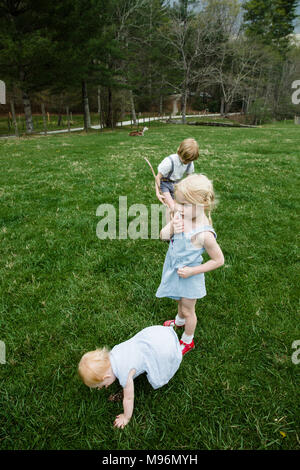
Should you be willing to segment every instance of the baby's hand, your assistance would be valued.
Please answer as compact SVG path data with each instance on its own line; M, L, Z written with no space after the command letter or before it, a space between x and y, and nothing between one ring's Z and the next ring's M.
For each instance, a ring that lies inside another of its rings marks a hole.
M176 212L172 221L173 221L174 233L182 233L184 230L184 223L182 218L178 211Z
M129 420L130 419L126 418L124 414L121 414L117 416L114 422L114 426L122 429L128 424Z
M177 270L177 274L180 276L178 277L187 278L193 275L194 273L193 268L188 266L183 266L185 267L182 267Z

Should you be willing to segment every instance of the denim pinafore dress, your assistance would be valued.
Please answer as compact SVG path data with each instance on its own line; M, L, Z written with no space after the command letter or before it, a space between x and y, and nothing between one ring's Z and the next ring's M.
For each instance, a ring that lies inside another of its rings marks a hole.
M197 266L201 264L203 260L202 255L206 249L203 248L199 249L194 246L191 239L194 235L208 231L212 232L217 239L217 235L211 225L207 225L196 228L189 233L174 234L170 241L163 268L161 283L156 293L157 298L168 297L177 300L181 298L196 299L202 298L206 295L205 280L204 272L185 278L181 278L177 273L178 268L186 266Z

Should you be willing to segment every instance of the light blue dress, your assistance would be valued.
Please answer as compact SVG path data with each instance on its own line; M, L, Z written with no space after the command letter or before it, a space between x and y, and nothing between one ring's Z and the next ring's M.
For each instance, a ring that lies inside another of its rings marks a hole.
M203 260L202 255L205 250L204 248L199 249L194 246L191 239L194 235L208 231L212 232L217 239L217 235L211 225L206 225L197 228L187 233L174 234L170 241L163 268L161 283L156 293L156 297L168 297L177 300L181 298L196 299L202 298L206 295L205 280L204 272L185 278L181 278L177 273L178 268L186 266L191 267L201 265Z
M172 327L166 327L158 325L154 325L144 329L128 340L115 346L110 352L110 360L112 369L120 384L124 388L127 382L129 372L134 368L136 371L134 379L142 373L146 372L148 380L154 389L161 387L166 384L174 375L178 369L182 360L182 354L178 337Z

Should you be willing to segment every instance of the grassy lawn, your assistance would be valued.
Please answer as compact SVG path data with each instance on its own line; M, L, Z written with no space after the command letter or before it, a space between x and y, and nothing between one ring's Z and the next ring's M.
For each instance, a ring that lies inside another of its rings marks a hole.
M298 181L300 149L299 127L285 123L250 129L161 125L156 122L142 138L131 138L125 130L0 140L0 271L1 275L0 338L6 344L6 364L0 364L0 449L152 449L156 450L227 449L299 449L299 366L292 362L292 342L300 339L299 327L297 246L299 199ZM196 304L198 323L195 337L196 349L185 357L179 370L169 384L153 391L144 374L135 380L135 411L130 423L123 431L113 428L114 417L122 411L122 403L108 402L108 397L120 389L116 381L108 390L90 390L78 380L77 365L82 353L103 345L111 347L129 338L143 328L174 317L176 301L154 298L160 280L167 244L156 239L99 240L96 235L96 208L104 202L118 207L118 196L127 196L129 205L139 203L149 206L156 202L152 175L142 156L147 156L155 168L163 157L176 151L181 140L192 136L198 140L201 150L195 169L213 179L219 202L212 219L226 260L223 267L206 275L207 296Z
M212 117L203 115L202 117L191 117L187 118L187 122L202 122L221 123L230 124L234 123L237 124L236 122L229 118L221 117Z

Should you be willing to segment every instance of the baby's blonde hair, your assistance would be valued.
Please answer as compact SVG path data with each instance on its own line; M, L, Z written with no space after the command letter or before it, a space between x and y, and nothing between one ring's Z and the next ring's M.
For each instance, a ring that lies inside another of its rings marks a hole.
M79 363L78 368L78 372L80 376L83 381L87 386L91 387L103 381L106 372L110 366L109 350L105 348L97 349L93 351L88 352L83 355Z
M199 148L198 144L195 139L191 138L186 138L188 139L183 140L179 146L177 150L178 155L180 156L184 163L185 162L190 162L196 160L199 156Z
M176 192L179 191L182 193L186 201L192 204L205 206L203 207L208 213L208 217L210 224L212 223L211 216L211 212L215 206L215 195L212 181L208 179L205 175L201 174L192 174L183 179L175 185L175 200L176 198Z

